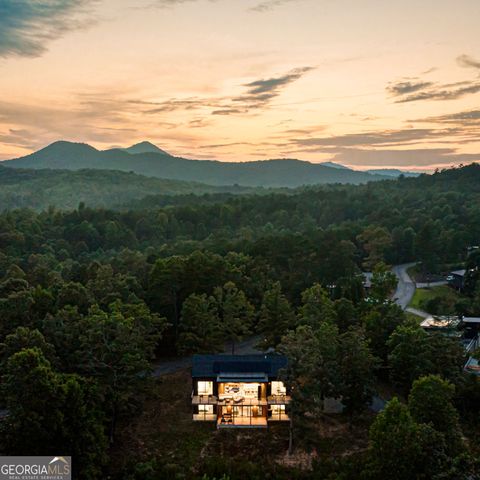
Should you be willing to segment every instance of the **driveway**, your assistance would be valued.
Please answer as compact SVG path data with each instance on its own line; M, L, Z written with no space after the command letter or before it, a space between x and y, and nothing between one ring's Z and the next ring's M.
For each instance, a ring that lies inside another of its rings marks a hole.
M396 290L393 296L394 301L404 310L406 310L415 292L416 287L415 283L408 274L407 269L415 265L415 263L409 263L405 264L397 265L392 268L393 273L397 276L398 282Z
M191 356L183 357L162 360L153 366L152 376L159 377L173 373L191 367ZM241 355L265 353L256 349L255 347L259 342L261 337L257 335L248 338L240 342L235 345L235 354L243 354ZM223 352L227 354L231 353L231 344L226 344Z
M415 263L409 263L407 264L397 265L392 268L392 270L397 277L398 281L397 288L393 296L394 301L404 310L408 312L423 318L427 318L431 316L429 313L416 308L408 307L414 295L416 288L428 288L447 284L448 282L444 281L440 281L428 283L416 283L409 275L407 271L409 268L415 265Z

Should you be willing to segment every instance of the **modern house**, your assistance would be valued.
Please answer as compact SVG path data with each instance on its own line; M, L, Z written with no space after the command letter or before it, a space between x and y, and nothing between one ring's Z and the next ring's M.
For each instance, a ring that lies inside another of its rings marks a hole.
M286 357L275 354L243 355L225 355L193 355L192 372L193 388L192 395L193 421L209 421L216 422L217 428L249 427L264 428L271 422L290 420L285 408L291 399L283 383L279 378L279 371L287 365Z

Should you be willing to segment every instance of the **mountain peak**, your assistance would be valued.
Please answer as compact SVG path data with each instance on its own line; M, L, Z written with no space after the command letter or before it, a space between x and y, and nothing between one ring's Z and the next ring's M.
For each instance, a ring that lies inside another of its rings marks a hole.
M65 140L60 140L52 143L40 150L41 151L72 151L76 150L93 151L98 151L93 147L87 143L77 142L73 142Z
M329 161L325 161L327 162L323 162L319 164L326 167L334 168L338 169L351 170L350 168L340 164L333 162Z
M148 141L143 141L133 145L123 150L131 154L150 153L158 153L166 155L169 154L152 143Z

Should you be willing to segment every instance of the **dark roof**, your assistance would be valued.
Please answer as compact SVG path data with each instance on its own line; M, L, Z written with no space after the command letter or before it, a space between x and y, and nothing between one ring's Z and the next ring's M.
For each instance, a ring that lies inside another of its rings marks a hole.
M192 361L192 377L216 377L221 373L264 373L270 378L277 378L279 370L285 367L287 363L287 358L281 355L273 354L239 355L227 355L221 354L219 355L194 355Z
M462 320L465 323L480 324L480 317L463 317Z

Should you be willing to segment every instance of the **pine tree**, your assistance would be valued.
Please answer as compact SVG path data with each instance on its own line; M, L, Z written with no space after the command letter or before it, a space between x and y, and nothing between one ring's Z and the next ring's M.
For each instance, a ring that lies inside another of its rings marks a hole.
M280 283L276 281L270 289L265 292L260 310L258 329L263 335L261 346L265 350L276 347L280 343L282 336L286 334L288 330L294 326L295 322L295 315L291 306L287 299L282 293Z
M237 288L233 282L228 282L222 287L217 287L214 292L215 301L221 324L226 336L231 343L232 351L233 355L235 352L235 343L239 341L251 331L254 314L254 308L247 299L245 293Z
M204 294L200 295L192 294L185 301L182 307L179 339L177 343L179 353L183 354L202 353L214 353L223 350L223 334L214 299Z

